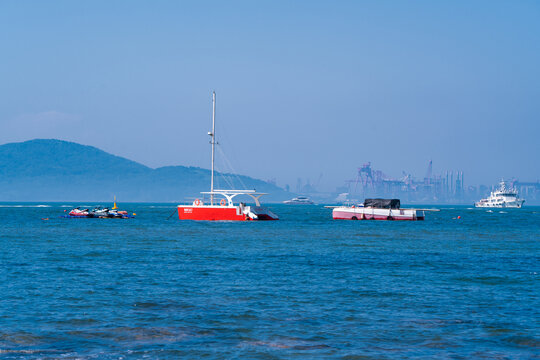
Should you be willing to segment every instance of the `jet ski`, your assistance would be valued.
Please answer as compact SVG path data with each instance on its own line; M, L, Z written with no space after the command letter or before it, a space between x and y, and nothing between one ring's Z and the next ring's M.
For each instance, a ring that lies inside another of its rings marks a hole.
M69 212L69 216L78 217L92 217L89 211L89 209L80 209L80 207L78 207L73 209Z
M97 206L91 211L87 208L77 207L73 209L66 215L60 216L66 218L113 218L124 219L133 218L136 216L134 212L131 216L126 210L119 210L115 202L112 208Z
M108 217L115 218L123 218L126 214L127 216L127 212L125 211L109 210L108 213Z
M114 217L114 215L112 214L110 214L110 210L108 208L96 207L91 212L91 213L93 216L94 217L101 218L105 218Z

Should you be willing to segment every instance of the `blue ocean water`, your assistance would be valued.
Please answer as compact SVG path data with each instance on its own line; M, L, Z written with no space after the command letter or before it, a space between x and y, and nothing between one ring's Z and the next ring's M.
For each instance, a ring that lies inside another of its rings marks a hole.
M489 212L465 207L443 207L441 212L428 214L424 222L332 221L331 210L318 206L270 206L282 219L276 222L180 222L176 216L166 219L175 209L171 204L124 204L124 208L137 213L137 218L126 220L58 218L73 204L0 204L0 359L125 359L226 358L253 359L293 358L310 359L494 358L527 359L540 357L540 207Z

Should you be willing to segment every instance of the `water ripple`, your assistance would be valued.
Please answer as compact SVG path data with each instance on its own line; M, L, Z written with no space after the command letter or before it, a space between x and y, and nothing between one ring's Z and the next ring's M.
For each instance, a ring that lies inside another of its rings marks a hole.
M540 219L538 207L500 214L453 206L429 215L424 222L334 222L327 208L274 206L281 221L262 223L203 223L166 220L175 206L164 204L130 204L139 218L124 222L59 219L64 204L46 204L49 208L6 203L0 210L4 222L0 230L0 280L3 284L0 301L0 359L95 359L258 358L391 359L414 358L534 358L540 352L539 327Z

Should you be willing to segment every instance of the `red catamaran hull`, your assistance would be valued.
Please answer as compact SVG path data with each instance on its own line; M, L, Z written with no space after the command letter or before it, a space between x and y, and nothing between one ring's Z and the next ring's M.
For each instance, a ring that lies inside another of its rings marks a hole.
M240 221L251 220L247 216L241 213L237 207L209 206L178 206L178 214L180 220L198 220L221 221Z
M248 207L233 206L191 205L179 205L178 210L179 220L193 220L216 221L238 221L261 220L278 220L278 216L273 213L267 208L258 206L246 206Z

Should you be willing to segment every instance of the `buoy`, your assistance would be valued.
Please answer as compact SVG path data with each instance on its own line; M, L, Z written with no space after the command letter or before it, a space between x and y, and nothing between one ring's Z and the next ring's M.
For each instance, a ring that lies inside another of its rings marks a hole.
M112 209L114 210L118 209L117 205L116 204L116 196L114 196L114 203Z
M458 216L457 219L461 219L461 216Z

